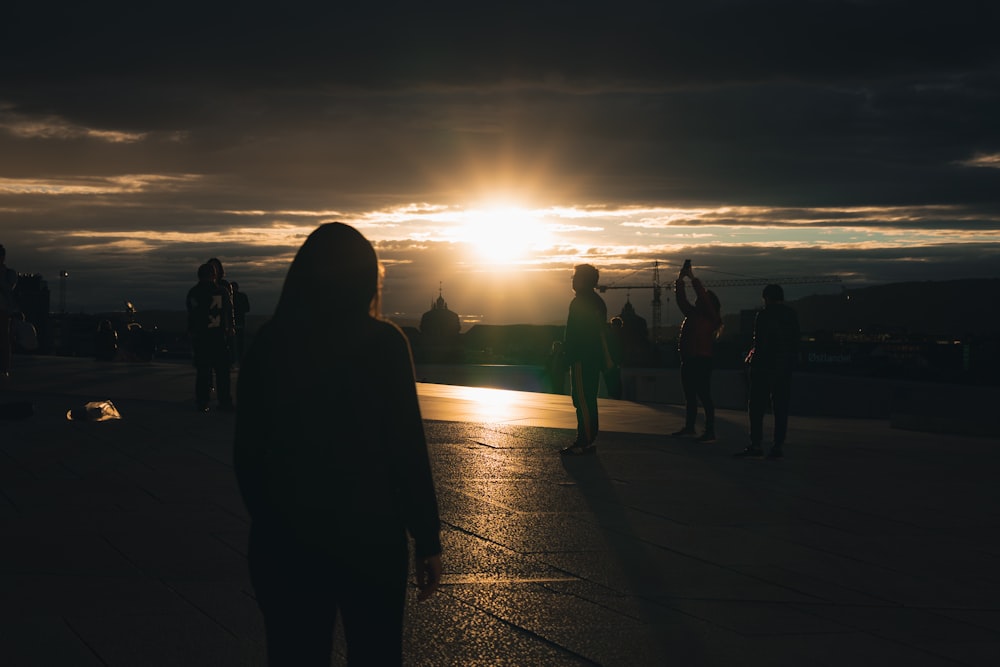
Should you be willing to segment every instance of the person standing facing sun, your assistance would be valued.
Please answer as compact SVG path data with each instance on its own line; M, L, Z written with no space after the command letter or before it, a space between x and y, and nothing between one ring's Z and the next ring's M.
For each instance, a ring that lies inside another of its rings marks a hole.
M598 409L597 402L601 373L605 366L607 357L606 335L607 308L603 299L594 291L599 281L599 271L589 263L575 266L572 285L576 295L570 303L564 342L565 361L570 366L571 394L577 417L577 436L572 444L560 451L562 455L575 456L596 453L595 441L598 433Z

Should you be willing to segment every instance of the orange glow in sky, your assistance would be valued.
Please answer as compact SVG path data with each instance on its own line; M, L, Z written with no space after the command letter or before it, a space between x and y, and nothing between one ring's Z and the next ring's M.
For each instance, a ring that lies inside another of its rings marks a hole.
M541 250L551 244L552 239L547 226L530 211L521 208L509 206L499 206L482 209L466 210L456 234L460 240L470 244L479 260L494 265L504 265L526 259L531 251Z

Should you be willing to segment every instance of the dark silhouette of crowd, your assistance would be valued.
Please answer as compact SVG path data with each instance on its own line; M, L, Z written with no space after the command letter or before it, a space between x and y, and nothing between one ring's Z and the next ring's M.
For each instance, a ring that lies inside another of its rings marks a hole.
M551 391L562 394L565 372L569 371L573 404L577 415L577 437L561 454L574 456L594 453L599 424L597 394L602 376L610 398L622 398L625 382L621 367L640 367L649 357L636 342L636 335L647 341L645 322L635 314L630 302L625 304L620 315L606 321L606 306L595 290L600 272L592 265L579 265L574 272L573 285L576 295L571 303L564 341L555 341L545 367ZM764 416L769 410L774 414L773 444L766 457L773 460L782 458L787 435L792 372L796 366L800 332L796 313L785 301L781 285L766 285L762 293L763 309L756 314L752 346L745 360L748 373L747 415L750 444L734 455L745 458L763 458ZM684 316L678 335L681 383L685 402L684 425L670 436L677 438L691 437L700 443L716 443L715 408L711 386L715 345L723 329L721 301L696 275L688 259L679 272L674 284L677 305ZM704 428L700 436L696 428L700 404L704 414ZM692 304L687 294L688 281L696 297Z

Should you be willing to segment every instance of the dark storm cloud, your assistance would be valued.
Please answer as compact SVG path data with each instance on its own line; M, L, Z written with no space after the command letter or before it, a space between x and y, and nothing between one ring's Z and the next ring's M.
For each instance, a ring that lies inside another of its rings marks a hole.
M540 165L595 201L618 199L663 202L803 205L994 202L998 172L960 166L977 153L1000 152L996 11L991 3L865 2L797 2L617 3L413 4L226 12L198 9L103 11L80 7L55 13L16 8L1 48L5 102L24 114L53 114L88 127L150 134L141 148L31 145L10 150L21 170L48 169L58 159L68 172L90 159L91 169L134 170L153 161L159 171L222 173L239 166L244 197L259 182L315 207L315 188L326 185L342 196L447 192L427 174L463 170L466 155Z
M22 54L19 79L58 71L65 81L112 69L126 74L197 78L228 74L233 82L297 83L322 81L394 86L416 82L465 85L508 80L538 81L563 80L574 86L607 81L692 83L813 76L836 78L907 71L915 67L965 67L995 50L991 22L996 16L991 3L970 1L949 3L901 1L888 2L787 0L779 2L546 2L489 4L477 3L357 3L351 6L284 3L255 9L180 4L110 8L80 4L60 8L24 3L8 10L5 52Z
M179 4L114 8L23 3L6 9L0 24L0 224L12 265L25 271L71 269L71 299L176 303L201 260L218 254L260 304L273 302L294 248L260 246L249 231L286 223L303 227L404 205L456 205L499 190L531 194L537 206L590 206L610 211L631 207L733 207L739 211L684 219L686 225L910 229L997 231L1000 212L1000 73L994 2L733 1L677 3L368 3L357 7L272 5L238 10ZM922 242L915 248L779 241L766 245L716 245L700 259L704 268L742 275L834 273L874 282L894 277L996 275L990 261L1000 249L979 237L960 246ZM390 270L386 297L391 309L421 313L441 281L457 312L558 322L563 309L532 297L549 291L557 302L566 295L565 277L557 271L534 286L483 280L457 247L409 241L404 220L396 243L379 242ZM608 234L594 233L593 252L617 272L631 271L627 256L651 252L609 249ZM560 260L571 264L585 248L567 246ZM227 229L224 240L206 236Z
M1000 152L1000 133L993 119L1000 116L1000 98L993 94L1000 82L983 78L960 86L896 82L877 89L864 86L837 89L785 84L702 89L680 93L597 95L560 95L549 92L440 94L431 97L400 93L369 98L290 94L258 99L258 113L252 115L224 96L216 100L216 117L157 131L134 143L111 143L94 138L13 140L0 134L6 156L0 169L25 175L85 171L112 173L162 172L216 174L215 195L238 194L248 208L265 208L256 198L267 198L270 207L286 208L343 205L395 194L400 201L423 199L469 185L435 179L435 174L473 173L484 168L483 181L503 179L503 166L518 163L525 180L537 171L546 191L558 198L568 186L592 202L713 203L803 206L994 203L999 170L966 166L978 154ZM237 171L240 175L230 190L223 175Z
M996 249L992 244L945 244L919 248L867 248L863 246L828 248L822 247L800 248L758 248L717 246L707 251L702 251L695 261L705 267L699 275L708 279L747 278L776 278L801 276L803 266L808 267L808 274L819 276L837 276L846 285L868 285L892 282L940 280L944 276L966 275L985 276L995 273Z

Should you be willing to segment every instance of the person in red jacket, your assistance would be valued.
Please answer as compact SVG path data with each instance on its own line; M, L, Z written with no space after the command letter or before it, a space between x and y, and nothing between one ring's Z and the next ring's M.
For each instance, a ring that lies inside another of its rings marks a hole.
M711 397L711 379L714 344L722 328L721 305L716 293L705 289L701 281L694 277L690 265L687 261L675 281L676 301L685 318L681 324L678 345L681 361L681 378L686 404L685 426L671 435L675 437L694 436L699 399L705 412L705 431L697 440L706 443L715 441L714 420L714 404ZM685 276L690 279L697 299L693 305L688 301L684 280Z

